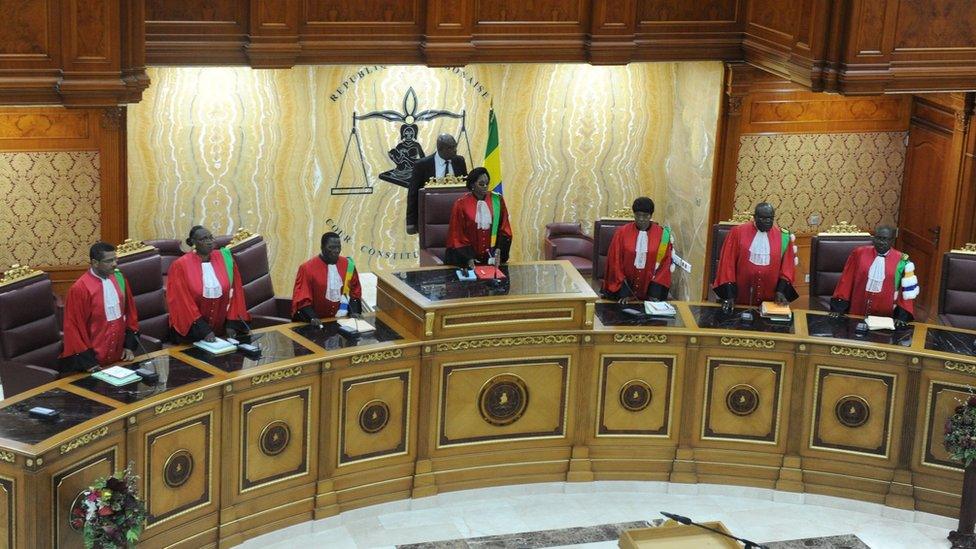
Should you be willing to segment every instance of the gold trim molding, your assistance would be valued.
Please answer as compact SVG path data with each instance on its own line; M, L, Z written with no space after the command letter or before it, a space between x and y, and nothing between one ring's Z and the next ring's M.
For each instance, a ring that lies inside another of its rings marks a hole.
M198 392L180 397L156 406L154 409L155 415L160 415L167 412L201 402L204 398L203 390Z
M424 319L424 326L425 336L429 337L433 336L433 331L435 323L435 313L431 312L426 312Z
M109 426L103 426L103 427L85 434L66 444L60 445L60 455L63 455L73 450L89 444L105 436L109 433Z
M10 284L35 276L43 274L43 272L39 270L33 269L26 265L22 266L18 264L13 264L9 270L3 272L2 276L0 276L0 286L4 286Z
M303 370L303 366L299 365L291 368L269 372L251 377L251 385L254 386L286 379L300 375Z
M526 345L547 345L574 344L578 343L578 336L574 335L547 335L543 336L530 336L464 340L455 342L437 344L436 348L436 352L454 351L487 348L512 347Z
M775 349L775 341L766 339L749 338L730 336L722 336L720 342L723 346L740 347L762 349Z
M11 463L16 463L16 456L14 453L5 451L0 451L0 461Z
M839 346L830 346L830 352L832 355L845 356L856 358L864 358L884 361L887 360L887 352L871 349L864 349Z
M744 223L751 221L753 217L753 213L748 211L733 214L729 220L722 221L718 224L729 225L736 225Z
M971 375L976 375L976 364L946 360L944 363L944 367L946 370L955 371Z
M950 253L959 253L972 254L976 254L976 243L965 243L962 248L950 250Z
M825 230L818 233L818 236L823 235L840 235L863 236L870 236L870 233L862 231L857 225L846 221L841 221L839 224L832 225Z
M156 249L139 240L125 239L123 243L119 244L116 249L117 257L123 257Z
M589 302L585 304L584 319L584 324L588 327L592 327L594 323L595 307L595 303Z
M629 221L634 219L633 211L631 207L621 207L623 208L618 208L610 212L608 216L601 219L610 220L627 220Z
M430 177L425 186L427 188L433 187L437 188L452 187L466 187L466 179L467 178L455 175L446 175L440 178Z
M668 339L667 335L663 334L625 334L619 333L613 335L613 341L616 343L631 343L654 344L662 344L667 343Z
M228 248L232 248L248 240L260 237L260 234L252 233L248 230L242 227L237 230L227 245Z
M364 364L375 361L397 359L402 357L403 353L403 349L394 349L392 350L379 351L366 354L355 355L351 357L350 362L354 365Z

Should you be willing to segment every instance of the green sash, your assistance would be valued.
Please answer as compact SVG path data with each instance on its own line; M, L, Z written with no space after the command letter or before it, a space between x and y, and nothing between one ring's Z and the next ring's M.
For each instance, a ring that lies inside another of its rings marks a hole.
M233 288L233 260L232 256L231 251L228 247L220 248L226 270L229 283L229 287Z
M905 268L909 260L909 256L907 254L903 254L897 265L894 275L894 288L895 292L901 292L901 281L903 277Z
M346 257L347 261L347 268L344 277L343 285L342 290L342 295L349 296L349 288L352 276L355 270L354 260L350 257Z
M492 220L491 233L490 248L495 248L500 221L501 203L501 199L499 194L492 192Z
M656 255L656 265L660 265L662 263L667 251L668 246L671 238L671 231L670 227L663 227L663 232L661 237Z
M781 234L781 258L784 257L790 243L790 233L780 228Z

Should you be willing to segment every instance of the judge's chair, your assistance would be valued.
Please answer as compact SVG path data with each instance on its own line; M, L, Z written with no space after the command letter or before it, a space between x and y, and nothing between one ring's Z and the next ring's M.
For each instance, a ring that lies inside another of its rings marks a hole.
M228 243L233 257L241 276L247 310L252 316L251 328L257 328L290 322L291 298L276 297L273 286L269 266L267 244L259 234L253 234L245 229L239 229Z
M976 244L966 244L964 248L952 250L943 256L938 306L938 322L950 326L968 329L976 329Z
M593 234L592 277L593 283L597 288L601 285L606 273L607 259L611 242L617 229L633 220L633 214L631 208L623 208L613 211L609 217L596 220L594 224Z
M128 239L117 247L118 269L123 273L133 295L139 320L142 348L137 349L137 353L153 352L162 348L163 342L167 340L169 331L169 316L166 303L161 255L156 248L140 241L133 241Z
M860 231L856 225L842 222L811 238L809 295L809 309L814 310L829 311L831 297L839 281L846 262L852 251L857 247L873 244L870 233Z
M59 374L58 357L62 348L62 337L57 324L54 296L50 279L47 274L25 267L14 266L0 277L0 382L3 388L4 399L55 380Z
M594 244L593 239L582 232L581 224L576 222L547 223L544 247L544 257L548 260L567 260L585 277L591 276L593 268L593 254Z
M709 301L717 301L717 296L711 288L712 284L715 279L721 254L722 247L732 228L742 223L749 222L752 218L752 214L748 212L736 214L729 220L722 221L712 226L709 251L708 272L708 277L706 281L708 288L706 299Z
M170 266L173 262L181 257L184 253L181 243L178 239L157 239L153 240L143 240L146 245L154 247L159 252L161 272L164 282Z
M452 209L455 201L467 192L462 178L444 178L445 183L430 183L418 192L418 211L419 261L420 266L434 266L443 265L446 251L446 242Z

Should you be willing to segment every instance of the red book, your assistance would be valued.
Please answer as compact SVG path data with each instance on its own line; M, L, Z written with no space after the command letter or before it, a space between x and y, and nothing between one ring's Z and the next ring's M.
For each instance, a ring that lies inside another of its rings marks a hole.
M490 265L479 265L474 268L477 279L503 279L507 277L501 270L494 266Z

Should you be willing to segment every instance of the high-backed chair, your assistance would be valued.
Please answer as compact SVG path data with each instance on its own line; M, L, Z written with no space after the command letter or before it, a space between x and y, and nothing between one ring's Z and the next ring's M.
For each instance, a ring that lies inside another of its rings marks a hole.
M710 301L715 301L717 297L711 287L716 275L720 258L722 248L727 237L732 228L739 224L747 222L752 219L752 214L748 212L736 214L729 220L722 221L712 226L711 235L711 243L709 247L708 272L708 277L705 282L708 288L706 299Z
M214 243L215 249L223 247L230 245L235 237L239 233L245 229L239 229L238 232L233 235L214 235Z
M170 266L173 262L184 254L180 240L176 239L156 239L154 240L143 240L144 244L151 246L157 249L161 260L161 272L164 282Z
M133 295L139 319L139 329L142 336L142 343L146 351L152 352L160 349L168 337L169 327L168 323L169 319L165 295L161 254L156 248L140 241L133 241L128 239L117 247L118 269L123 273ZM144 351L140 348L137 352Z
M592 277L595 282L601 282L605 276L608 252L614 234L619 227L633 221L633 214L631 208L622 208L615 211L607 218L599 219L594 222L593 236Z
M419 260L420 266L434 266L443 264L446 251L446 241L452 208L456 200L467 192L467 188L456 184L446 185L432 182L418 192L418 227L420 254Z
M954 249L944 255L941 274L938 309L938 318L940 323L951 326L969 329L976 329L976 244L969 243L963 249Z
M813 237L811 243L809 295L809 309L814 310L830 311L830 300L842 273L846 262L851 252L858 247L872 244L871 234L862 232L854 225L843 222Z
M54 297L50 278L43 272L16 265L0 277L0 378L5 398L57 379L59 373L58 358L62 348L62 337L57 325Z
M581 224L577 222L560 222L546 224L546 230L544 248L544 257L548 260L567 260L586 278L592 274L593 266L593 251L594 245L593 238L583 234Z
M251 327L255 328L290 322L291 299L276 297L270 274L267 246L261 235L251 233L245 229L239 229L228 244L241 276L247 309L252 316Z

